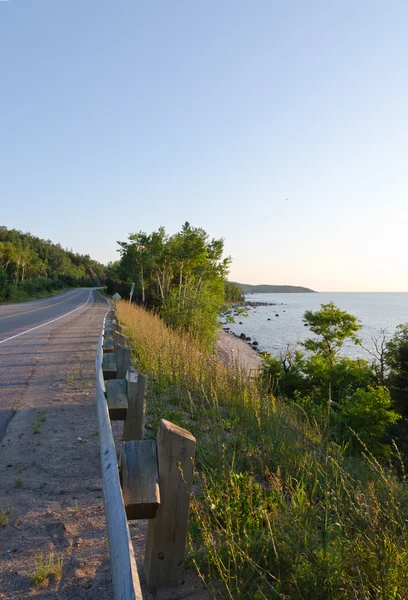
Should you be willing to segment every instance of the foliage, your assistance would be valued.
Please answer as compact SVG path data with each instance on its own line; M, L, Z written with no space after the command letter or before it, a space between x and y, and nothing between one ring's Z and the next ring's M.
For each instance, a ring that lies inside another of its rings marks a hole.
M394 373L400 373L407 370L407 361L406 350L408 347L408 323L397 325L396 331L392 339L387 343L385 355L387 364Z
M392 410L392 400L389 390L384 386L369 386L366 390L359 388L350 396L346 396L341 405L341 415L347 425L354 431L358 432L359 441L373 452L379 453L384 451L384 446L381 442L389 426L397 422L401 419L401 415Z
M0 302L6 300L9 294L9 290L8 279L7 273L4 267L0 266Z
M326 403L329 393L334 401L341 404L343 398L348 397L358 389L375 383L375 375L368 362L362 359L354 360L347 357L337 357L336 362L332 366L319 354L306 356L298 350L279 357L268 356L265 360L264 367L264 377L278 394L294 399L296 394L311 396L315 405Z
M367 361L362 359L353 360L340 355L340 350L348 338L358 344L356 333L361 326L354 317L330 303L322 306L320 311L306 311L304 319L309 325L316 338L306 340L303 345L309 352L306 356L297 349L288 349L279 357L266 357L263 371L263 379L266 389L301 409L333 438L339 443L349 443L349 451L361 451L361 444L358 439L372 452L378 456L389 455L390 448L385 445L386 436L400 419L400 415L393 410L394 403L388 389L383 384L384 367L376 368ZM394 356L394 366L399 355L399 347L396 339L388 345L390 356Z
M224 282L225 294L225 303L242 303L246 300L239 285L231 282L226 281Z
M34 572L30 575L31 583L34 587L47 587L51 580L57 581L61 580L63 563L61 554L55 557L53 552L49 552L48 558L44 559L42 552L35 561L35 567Z
M404 456L405 460L408 466L408 322L398 326L394 335L391 339L386 342L385 349L381 354L380 370L385 374L385 382L389 389L396 408L404 417L400 422L392 427L390 434L397 442Z
M48 293L69 286L87 286L100 285L105 279L104 266L93 260L87 255L81 255L68 250L64 250L59 244L54 244L49 240L45 241L28 233L23 233L14 229L10 230L3 226L0 230L0 301L25 299L43 293Z
M121 322L132 341L132 354L137 369L149 375L147 402L149 433L154 438L158 419L166 418L190 430L197 438L196 479L191 505L189 559L210 587L230 600L287 598L293 600L403 599L408 597L408 491L405 479L398 479L391 469L381 465L365 448L364 455L348 456L334 440L325 436L321 427L293 402L289 403L271 394L264 382L252 377L238 367L225 367L190 334L171 330L153 312L119 301L118 311ZM358 392L353 402L382 411L387 403L386 392L375 390L369 399L365 395ZM283 365L274 362L277 377L285 372ZM349 404L348 419L355 417Z
M361 328L361 324L357 318L342 310L335 306L333 302L326 304L322 304L320 310L314 312L309 310L304 313L304 322L317 337L317 339L309 338L303 344L306 350L313 352L322 356L330 365L334 365L336 354L337 356L347 338L357 345L362 341L356 335Z
M12 511L11 507L8 507L5 509L0 510L0 527L5 527L7 526L9 522L9 518L12 513Z
M174 327L179 327L195 332L209 343L213 341L218 324L218 315L224 300L224 284L230 262L230 258L223 258L223 240L210 239L207 233L201 228L194 228L187 221L179 232L173 235L168 235L163 226L150 234L142 232L130 234L128 242L118 242L120 246L121 260L109 267L107 284L109 294L117 291L123 296L129 294L130 283L135 282L134 300L150 309L154 308L158 309L166 321Z

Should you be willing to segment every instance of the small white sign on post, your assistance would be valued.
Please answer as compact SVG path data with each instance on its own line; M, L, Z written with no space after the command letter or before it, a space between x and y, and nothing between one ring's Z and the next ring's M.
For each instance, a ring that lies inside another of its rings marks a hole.
M117 291L112 297L115 302L116 302L121 299L121 297L119 293L118 295Z
M138 379L138 372L133 369L129 368L126 374L126 380L131 383L137 383Z

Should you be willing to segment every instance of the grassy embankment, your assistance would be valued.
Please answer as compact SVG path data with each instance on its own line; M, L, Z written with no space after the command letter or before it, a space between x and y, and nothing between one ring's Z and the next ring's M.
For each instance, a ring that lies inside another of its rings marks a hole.
M216 356L203 352L197 341L186 335L169 330L159 318L141 309L122 302L118 304L118 314L132 340L136 367L150 376L147 404L150 431L153 437L159 418L165 418L190 430L197 438L196 482L191 508L189 560L208 583L229 599L265 599L284 598L294 600L362 599L402 600L408 598L408 488L404 478L398 479L388 467L381 465L362 448L362 458L348 458L341 448L330 442L304 414L264 394L261 383L250 379L241 369L228 369L219 363Z

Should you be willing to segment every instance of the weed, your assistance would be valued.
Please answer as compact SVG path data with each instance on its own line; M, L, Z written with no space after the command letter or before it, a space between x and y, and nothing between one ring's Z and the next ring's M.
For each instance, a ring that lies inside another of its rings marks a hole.
M16 479L16 487L19 488L21 487L22 483L22 479L20 475L18 475Z
M33 424L33 434L40 434L41 432L41 425L46 419L46 413L45 409L38 409L36 419Z
M12 514L12 509L9 507L5 508L7 509L0 510L0 526L5 527L8 525L10 515Z
M81 391L85 393L85 388L89 387L90 383L88 379L84 375L79 353L77 354L78 364L73 366L72 366L71 370L67 378L67 383L72 386L76 390ZM89 395L89 393L86 394Z
M53 552L50 552L48 558L44 560L43 554L40 552L38 559L35 560L35 570L30 576L31 584L36 587L45 587L49 584L51 579L58 581L61 579L62 573L62 568L63 564L61 554L55 557Z

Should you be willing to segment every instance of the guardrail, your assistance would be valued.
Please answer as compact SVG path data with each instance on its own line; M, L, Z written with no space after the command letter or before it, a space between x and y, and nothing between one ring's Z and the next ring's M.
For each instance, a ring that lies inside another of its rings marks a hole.
M147 385L147 377L130 366L130 349L111 308L104 317L99 337L96 362L97 398L103 488L114 593L114 600L142 600L142 594L127 521L134 519L149 519L144 562L146 581L148 589L179 585L182 577L187 536L189 504L191 492L196 441L191 433L163 419L159 422L156 440L144 439L145 392ZM124 421L123 442L118 465L116 450L111 427L111 420Z
M106 313L103 320L98 342L96 361L96 396L99 428L101 467L106 521L113 584L114 598L124 600L142 600L142 594L123 500L117 466L117 457L105 395L105 386L102 369L103 357L103 343L105 323L108 313Z

